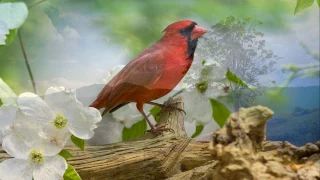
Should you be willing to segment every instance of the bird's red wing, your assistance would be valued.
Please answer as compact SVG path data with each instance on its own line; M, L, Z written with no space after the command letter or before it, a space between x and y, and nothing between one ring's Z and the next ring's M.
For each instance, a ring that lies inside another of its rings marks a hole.
M159 80L163 72L165 64L165 58L162 51L158 50L159 51L153 51L149 53L142 54L133 60L120 71L112 80L112 91L109 96L107 105L108 109L111 109L118 105L123 103L128 100L129 96L141 94L141 89L146 88L155 83Z
M161 73L164 69L165 61L165 59L162 53L162 51L155 51L157 52L148 53L144 55L139 56L138 58L133 60L120 71L117 75L117 79L114 85L112 86L114 87L122 83L129 83L146 87L150 86L152 84L156 83L159 78L161 77Z

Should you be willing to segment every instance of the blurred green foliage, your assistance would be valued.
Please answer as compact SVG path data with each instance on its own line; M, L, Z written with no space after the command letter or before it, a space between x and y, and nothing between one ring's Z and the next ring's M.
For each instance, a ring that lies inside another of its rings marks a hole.
M131 57L135 55L143 49L161 37L161 31L169 24L175 21L183 19L192 19L205 26L214 24L228 16L232 15L240 18L253 17L264 22L263 28L271 30L282 29L288 27L285 18L287 14L291 14L295 4L289 1L269 0L174 0L164 0L160 1L148 0L143 1L137 0L126 0L116 1L94 0L90 1L84 0L61 0L51 1L47 0L37 5L41 0L23 0L30 7L31 7L27 21L20 29L36 82L41 76L41 79L48 79L59 74L58 68L61 64L49 64L51 54L61 53L56 48L52 48L56 43L52 40L58 36L63 36L63 29L68 26L74 28L81 34L87 34L88 32L81 29L84 23L79 14L86 15L96 23L95 26L88 27L88 29L102 29L106 33L100 38L107 42L126 47ZM17 38L15 38L12 44L0 49L0 76L18 93L32 90L32 88L24 62ZM18 1L22 0L2 0L1 2ZM81 45L86 46L85 40Z
M297 2L294 12L294 14L298 13L298 12L303 10L304 9L308 8L309 7L313 4L315 0L297 0ZM320 0L317 0L318 5L320 6Z
M249 17L254 17L264 22L265 24L265 28L273 29L284 28L286 25L283 14L290 11L290 4L283 1L273 0L216 0L180 0L174 1L170 0L156 1L149 0L141 1L124 0L120 1L112 1L98 0L96 1L97 12L101 13L101 17L97 22L106 29L107 33L112 34L109 40L126 45L132 54L136 54L149 45L161 37L161 32L166 26L175 21L189 18L201 23L209 24L210 25L226 17L231 15L242 18Z

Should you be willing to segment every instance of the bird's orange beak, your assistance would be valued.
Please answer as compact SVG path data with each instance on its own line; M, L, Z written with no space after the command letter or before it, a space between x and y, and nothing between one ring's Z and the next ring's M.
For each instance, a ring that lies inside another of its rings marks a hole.
M195 26L191 34L191 39L194 40L200 37L206 33L207 33L207 30L201 27L202 26L195 25Z

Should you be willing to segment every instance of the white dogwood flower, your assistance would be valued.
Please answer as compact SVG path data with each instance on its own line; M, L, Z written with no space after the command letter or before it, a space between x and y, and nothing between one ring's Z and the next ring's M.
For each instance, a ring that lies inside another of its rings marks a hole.
M201 94L208 98L215 98L215 97L227 95L227 93L225 93L224 88L226 85L226 79L225 74L226 76L227 69L222 67L219 63L213 60L209 60L211 61L204 61L202 62L198 61L194 63L184 79L184 84L185 82L187 87L186 90L188 92L194 92L196 91Z
M32 178L35 180L42 180L44 179L49 180L62 179L64 173L67 168L67 164L64 158L58 155L62 148L57 146L51 142L41 138L38 133L38 126L36 121L30 119L23 114L19 111L17 111L13 124L7 127L4 132L4 137L2 145L3 149L10 155L15 158L6 160L0 163L0 179L3 180L21 179L22 180L31 180ZM4 118L0 116L1 120Z
M210 103L209 98L215 98L219 96L228 95L224 90L225 84L225 76L227 69L223 69L220 64L212 60L207 62L203 62L197 61L192 65L190 70L187 74L183 81L184 81L186 88L185 92L183 94L185 101L186 120L190 122L194 121L198 124L204 125L209 123L212 119L212 108Z
M94 129L97 128L97 124L102 120L100 113L97 109L89 107L84 107L81 102L76 99L76 95L74 90L68 90L62 87L51 87L45 92L44 100L37 95L32 93L24 93L19 96L17 100L17 103L22 112L31 119L35 120L43 126L40 131L40 135L44 138L56 143L55 144L60 147L63 147L72 134L77 137L83 139L90 139L94 134Z

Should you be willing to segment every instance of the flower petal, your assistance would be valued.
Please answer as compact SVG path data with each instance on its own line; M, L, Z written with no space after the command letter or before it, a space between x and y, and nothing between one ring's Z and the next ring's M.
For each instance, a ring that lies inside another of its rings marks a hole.
M25 160L13 158L4 161L0 163L0 179L3 180L19 180L24 179L31 180L32 178L32 168L31 164L29 164L28 160Z
M40 130L39 135L45 140L42 144L40 148L44 155L47 156L52 156L56 155L63 149L71 135L71 133L67 127L61 128L63 129L58 129L55 127L54 127L52 123L49 123Z
M0 6L0 20L6 23L8 27L8 29L16 29L20 27L24 22L26 19L28 15L28 9L25 3L23 2L16 2L10 3L12 2L9 2L5 3L1 3Z
M122 133L123 125L115 121L111 116L111 114L106 114L103 118L101 122L99 123L99 127L94 130L94 136L89 140L85 142L89 144L92 145L101 145L114 143L122 141Z
M16 104L16 100L17 96L9 86L0 78L0 97L1 101L5 104ZM0 35L1 37L1 33Z
M34 180L52 180L63 179L63 176L67 168L67 164L64 158L60 156L54 156L52 157L45 157L44 162L40 164L36 164L33 171L33 176Z
M5 40L6 42L6 34L9 34L9 30L6 23L0 20L0 45L4 45L6 44Z
M0 106L0 133L4 133L4 132L8 126L11 126L13 122L14 121L16 116L17 106L15 105L5 105L7 104Z
M17 102L19 107L23 113L32 119L37 121L41 123L42 124L46 124L50 121L54 119L54 115L49 107L38 95L31 93L22 93L18 98Z
M48 104L56 113L60 113L64 115L68 119L68 123L67 125L72 134L73 134L79 138L84 139L89 139L94 135L93 129L97 128L97 123L99 123L102 118L99 111L97 109L89 107L84 107L83 104L76 99L76 92L73 90L66 90L64 87L56 88L51 87L47 91L45 96L45 100Z
M27 118L19 111L18 111L16 115L16 118L13 124L4 132L4 136L2 144L3 149L10 155L17 158L22 159L27 159L30 151L32 148L41 142L41 140L38 134L38 130L36 125L35 122Z
M125 127L129 128L134 124L139 121L143 119L143 117L141 113L137 110L136 105L135 103L131 103L122 107L118 110L112 113L113 118L118 122L122 123L126 126ZM151 109L149 108L148 110L144 109L145 111L149 111Z
M183 95L185 99L185 105L186 117L185 119L190 122L192 122L194 119L198 125L199 124L204 125L209 123L212 118L212 110L211 105L208 99L204 96L197 92L184 92Z
M51 87L47 89L47 90L44 97L44 100L49 106L56 114L59 113L64 115L66 112L65 106L68 106L68 104L73 102L74 100L75 102L75 98L73 94L73 90L69 90L63 87Z
M102 118L100 113L97 109L90 107L83 107L81 103L79 102L75 102L78 103L73 105L75 106L71 106L68 108L68 112L67 117L70 123L68 125L70 132L77 137L83 139L89 139L93 137L94 133L94 129L98 127L98 123L100 122Z

